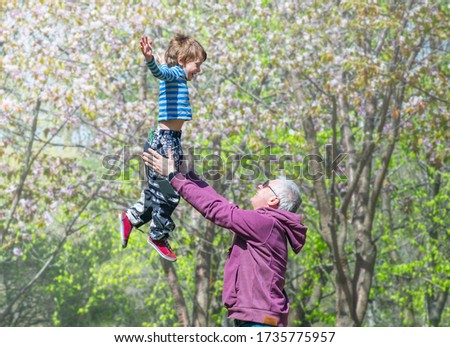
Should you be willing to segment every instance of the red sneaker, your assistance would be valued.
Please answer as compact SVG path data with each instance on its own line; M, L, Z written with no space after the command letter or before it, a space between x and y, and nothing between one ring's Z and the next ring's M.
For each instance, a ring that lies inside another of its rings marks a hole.
M128 240L130 236L133 226L129 220L125 212L121 212L120 214L119 212L120 228L120 233L122 245L122 249L127 247Z
M178 259L177 258L170 246L167 238L164 238L160 240L155 240L150 237L148 237L147 242L158 252L161 257L169 261L174 262Z

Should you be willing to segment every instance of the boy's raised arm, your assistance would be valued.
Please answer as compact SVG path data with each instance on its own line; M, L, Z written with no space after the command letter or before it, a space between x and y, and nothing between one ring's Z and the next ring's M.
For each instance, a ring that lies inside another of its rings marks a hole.
M182 69L177 69L169 68L165 65L159 66L158 65L155 58L160 58L158 59L163 65L165 62L159 55L153 56L153 41L148 38L147 36L143 36L140 41L140 47L146 61L146 63L151 72L154 77L160 80L170 81L174 81L176 79L185 77L184 73Z

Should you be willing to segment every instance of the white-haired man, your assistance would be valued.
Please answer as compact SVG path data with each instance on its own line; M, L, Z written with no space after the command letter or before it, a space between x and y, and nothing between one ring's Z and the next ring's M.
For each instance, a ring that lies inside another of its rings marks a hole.
M205 217L217 225L229 229L234 235L233 242L224 268L223 303L228 311L228 317L234 319L234 324L241 327L258 326L287 326L289 307L289 300L284 289L289 243L295 253L299 252L305 243L307 227L303 226L301 216L295 213L301 203L300 191L294 183L283 178L268 181L259 185L256 193L250 200L253 210L241 209L236 205L229 202L193 172L176 172L174 162L169 153L169 160L149 148L149 153L144 152L142 156L145 164L164 176L168 176L168 180L160 183L162 191L169 195L174 190Z

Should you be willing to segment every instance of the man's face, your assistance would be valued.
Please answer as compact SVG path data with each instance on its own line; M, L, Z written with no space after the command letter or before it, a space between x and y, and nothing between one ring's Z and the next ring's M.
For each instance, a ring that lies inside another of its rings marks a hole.
M202 65L203 61L202 59L198 58L194 61L190 61L185 63L180 64L184 70L186 74L188 82L189 81L191 81L195 76L196 75L201 72L201 70L200 66Z
M265 207L276 207L279 202L278 198L272 190L272 189L283 183L278 179L276 180L269 180L266 184L262 184L258 185L256 194L250 199L250 201L254 209Z

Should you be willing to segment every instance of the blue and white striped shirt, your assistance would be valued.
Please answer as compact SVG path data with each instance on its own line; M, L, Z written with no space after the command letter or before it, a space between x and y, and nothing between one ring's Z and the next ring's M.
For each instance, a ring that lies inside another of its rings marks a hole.
M169 68L167 65L158 66L153 56L151 61L145 63L155 77L160 80L159 101L159 108L158 121L171 120L192 120L192 112L190 104L189 93L187 85L187 80L185 72L180 66L174 66Z

